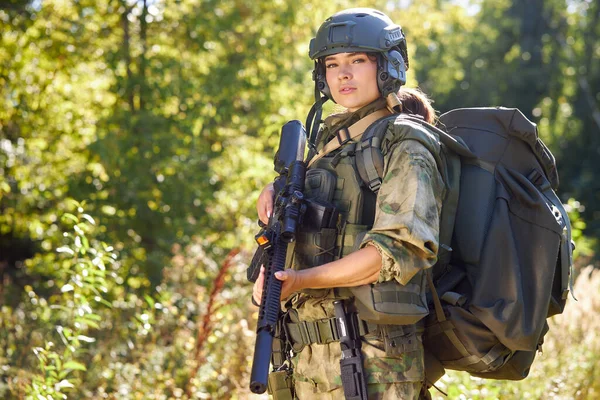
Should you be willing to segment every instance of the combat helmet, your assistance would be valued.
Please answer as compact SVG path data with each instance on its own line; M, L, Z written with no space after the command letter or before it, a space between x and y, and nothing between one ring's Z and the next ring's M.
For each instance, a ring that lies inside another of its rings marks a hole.
M406 83L406 71L409 65L405 36L400 26L396 24L385 14L377 10L369 8L352 8L337 13L328 18L319 28L315 37L310 41L309 50L309 56L314 62L313 79L315 83L315 102L307 117L306 125L310 134L309 143L311 154L316 151L317 135L323 103L329 100L334 100L326 80L326 73L323 58L329 55L350 52L363 52L377 55L377 79L378 87L382 96L388 100L388 106L401 112L401 104L396 95L401 86Z
M367 8L353 8L336 13L325 21L319 28L315 38L311 40L309 48L309 57L315 61L313 76L315 81L316 89L329 99L333 100L325 78L325 68L322 61L323 57L334 54L350 52L358 52L375 53L378 58L378 67L377 80L380 93L385 97L392 93L396 93L406 82L406 71L409 65L405 36L400 26L396 24L386 15L378 10Z

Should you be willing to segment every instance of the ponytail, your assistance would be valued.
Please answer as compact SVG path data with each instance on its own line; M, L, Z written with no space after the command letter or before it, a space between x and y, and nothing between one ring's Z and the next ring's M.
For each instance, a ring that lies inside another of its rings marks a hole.
M398 91L398 97L402 104L403 112L415 115L420 115L427 122L431 124L435 124L436 112L431 103L433 102L420 89L414 88L403 88Z

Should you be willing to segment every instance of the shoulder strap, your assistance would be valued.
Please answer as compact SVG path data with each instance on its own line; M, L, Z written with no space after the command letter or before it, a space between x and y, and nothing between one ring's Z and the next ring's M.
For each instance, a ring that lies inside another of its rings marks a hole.
M433 132L443 145L437 155L427 140L423 140L418 135L410 138L420 142L431 151L435 159L445 184L444 206L440 218L440 248L438 254L438 263L440 267L434 268L434 279L439 275L439 271L444 269L450 260L452 248L450 247L458 202L461 165L460 156L467 158L477 158L460 138L456 138L420 118L405 114L398 115L396 120L420 125ZM356 167L362 180L372 191L377 192L383 179L383 158L381 147L385 133L378 124L373 124L363 136L361 143L356 150Z
M360 177L370 190L377 193L381 185L383 177L384 162L381 147L382 141L388 126L389 122L398 118L398 115L391 115L378 121L370 126L362 136L361 141L358 145L355 153L356 161L356 169Z
M383 177L383 156L381 152L381 148L386 132L385 125L377 123L371 125L362 137L356 153L356 166L359 174L364 183L373 191L377 192L381 184ZM400 124L403 120L407 124L411 123L422 126L437 136L437 141L441 142L445 148L449 149L451 154L456 154L466 158L476 158L476 156L471 152L466 144L460 138L456 138L418 117L406 114L402 114L393 116ZM436 150L434 150L428 140L416 135L417 136L406 137L418 141L431 151L434 156L442 174L446 183L448 179L444 170L445 164Z
M308 167L309 167L323 157L349 141L359 136L373 123L381 118L388 116L391 113L385 108L376 111L364 117L348 128L342 128L337 132L335 137L322 148L308 163Z

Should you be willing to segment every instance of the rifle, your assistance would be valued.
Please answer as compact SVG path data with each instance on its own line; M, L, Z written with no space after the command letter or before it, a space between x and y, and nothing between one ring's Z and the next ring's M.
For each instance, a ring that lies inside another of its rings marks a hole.
M273 213L266 225L259 221L261 229L255 238L259 246L247 271L248 281L255 282L258 277L261 265L265 265L265 279L259 311L254 355L251 373L250 388L253 393L262 393L266 391L274 336L281 311L280 300L282 282L275 278L275 272L284 270L288 244L296 240L296 233L306 209L303 192L306 172L306 166L303 160L306 143L306 130L300 121L294 120L285 124L282 129L279 147L274 159L274 168L279 174L274 183L275 195Z

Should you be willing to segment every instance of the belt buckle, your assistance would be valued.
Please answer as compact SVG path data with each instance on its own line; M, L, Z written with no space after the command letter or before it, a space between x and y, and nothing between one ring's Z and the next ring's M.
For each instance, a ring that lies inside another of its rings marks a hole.
M340 338L339 328L338 327L337 320L334 316L333 318L330 318L329 321L328 320L331 330L332 334L332 338L334 341L338 341Z

